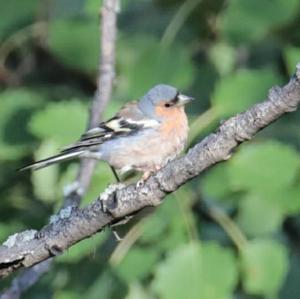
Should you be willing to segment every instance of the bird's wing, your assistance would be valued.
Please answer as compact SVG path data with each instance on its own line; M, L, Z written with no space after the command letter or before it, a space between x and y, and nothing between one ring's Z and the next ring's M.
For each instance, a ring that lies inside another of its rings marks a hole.
M137 102L131 102L126 105L112 118L107 121L99 123L97 127L91 129L82 135L79 141L64 148L62 152L68 152L101 144L106 141L111 140L115 138L126 136L134 134L148 128L153 128L159 125L158 121L145 116L142 111L138 108Z

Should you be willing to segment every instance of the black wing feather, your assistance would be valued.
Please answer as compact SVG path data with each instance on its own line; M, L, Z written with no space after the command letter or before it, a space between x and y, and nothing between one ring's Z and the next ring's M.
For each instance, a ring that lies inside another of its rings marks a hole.
M112 140L118 137L132 135L136 133L145 127L142 123L129 122L123 118L115 117L105 122L100 123L97 127L88 131L82 135L79 141L63 149L62 153L70 152L76 150L87 148L99 145L107 141ZM111 126L111 124L117 124L117 126Z

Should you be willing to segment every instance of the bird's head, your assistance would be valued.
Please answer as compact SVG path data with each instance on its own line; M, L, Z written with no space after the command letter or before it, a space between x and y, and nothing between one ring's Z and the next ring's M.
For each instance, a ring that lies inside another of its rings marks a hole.
M169 85L159 84L150 89L144 96L140 99L139 104L140 109L147 115L155 118L159 118L156 112L159 111L165 112L167 114L173 110L171 109L176 109L180 108L183 109L183 106L193 100L193 98L185 95L181 93L175 88Z

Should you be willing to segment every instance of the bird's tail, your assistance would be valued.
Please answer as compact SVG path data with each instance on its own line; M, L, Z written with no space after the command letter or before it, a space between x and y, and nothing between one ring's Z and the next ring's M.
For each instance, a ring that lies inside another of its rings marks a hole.
M65 153L63 152L57 155L38 161L34 163L21 168L18 170L21 171L31 169L36 170L40 169L59 162L69 160L81 156L79 155L83 153L83 151L72 151L74 152L69 152Z

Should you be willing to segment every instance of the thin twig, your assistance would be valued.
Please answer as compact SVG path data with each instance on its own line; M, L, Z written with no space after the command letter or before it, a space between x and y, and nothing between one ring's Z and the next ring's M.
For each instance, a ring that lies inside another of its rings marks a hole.
M0 277L5 277L19 268L29 267L61 253L74 244L102 230L108 225L114 222L119 221L147 207L159 206L167 195L175 191L184 184L218 162L229 160L234 151L240 144L253 138L255 134L279 118L286 113L295 111L300 103L300 64L298 64L296 73L286 85L281 88L277 86L271 88L267 100L256 105L245 112L235 116L222 123L216 132L209 135L189 150L187 154L170 162L163 168L153 175L142 185L130 185L126 187L122 187L108 194L103 194L89 205L81 209L73 208L68 208L62 211L54 221L43 228L38 232L30 230L10 236L6 242L0 247ZM105 200L105 210L102 208Z
M19 275L15 278L13 280L10 288L5 291L0 297L2 299L16 299L21 298L22 293L35 284L43 274L48 272L52 261L52 259L49 259L45 261L36 265L25 271Z
M238 249L240 252L244 248L247 243L247 240L243 233L234 221L223 211L219 208L210 206L209 208L208 206L208 212L214 221L220 225L231 239Z
M88 129L95 127L101 119L106 106L111 98L115 74L115 61L117 28L117 13L119 9L119 0L104 0L101 11L101 20L99 29L101 33L100 47L101 51L99 69L99 76L97 82L97 89L90 110L90 114L88 126ZM77 185L75 189L80 192L71 192L64 204L64 207L71 206L79 206L82 197L89 185L96 165L96 161L91 159L83 159L80 164L80 166L76 181Z
M112 253L109 259L109 263L113 266L115 267L121 263L121 262L127 254L129 250L142 234L144 230L144 220L145 219L141 220L136 224L132 227L123 239L116 247Z
M97 82L97 89L91 107L88 128L95 127L101 118L105 108L111 97L115 72L115 46L117 31L117 22L118 0L104 0L102 6L100 28L101 36L99 72L99 76ZM81 162L76 182L71 185L71 192L66 193L62 210L71 207L78 207L83 196L90 183L95 166L95 161L91 160L85 160ZM0 297L2 299L16 299L20 298L20 295L35 283L43 274L49 270L51 263L49 259L47 262L35 266L26 270L19 276L15 278L10 288L5 291Z
M25 27L14 33L1 43L0 50L0 66L4 65L7 58L10 53L16 49L20 47L26 42L31 39L40 38L44 36L45 34L46 23L41 21L42 22L37 22Z
M192 242L198 239L198 235L196 225L192 216L191 215L192 212L190 208L191 204L191 201L187 200L194 198L193 194L188 189L184 190L184 186L183 188L177 191L174 195L180 210L180 216L183 220L185 227L185 228L189 241Z
M202 0L187 0L182 4L172 19L170 23L166 29L161 40L161 46L163 50L164 50L168 49L171 45L180 29L181 28L188 17L197 6L198 5L199 5Z

